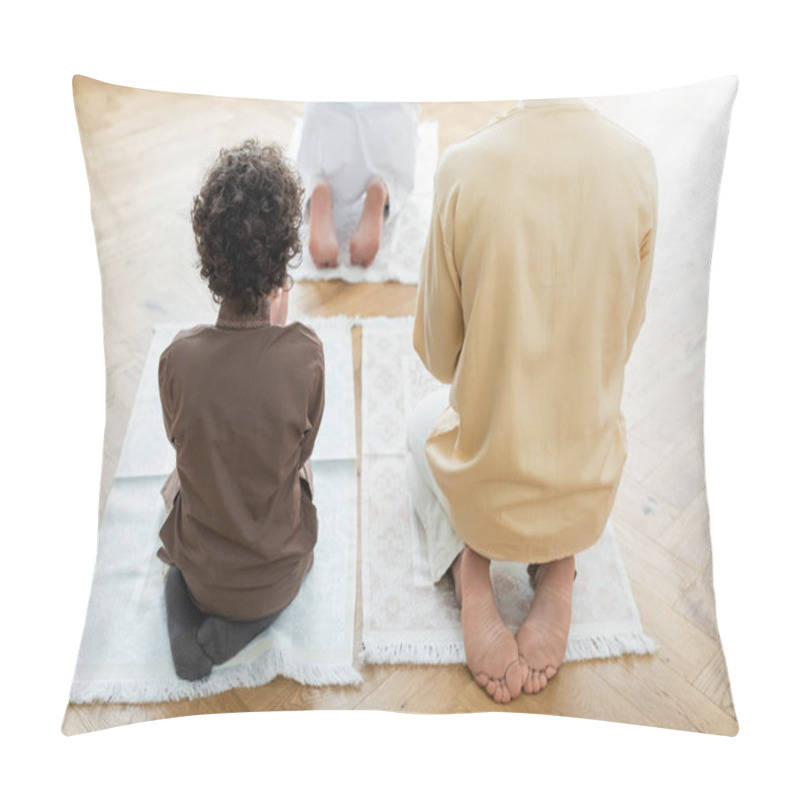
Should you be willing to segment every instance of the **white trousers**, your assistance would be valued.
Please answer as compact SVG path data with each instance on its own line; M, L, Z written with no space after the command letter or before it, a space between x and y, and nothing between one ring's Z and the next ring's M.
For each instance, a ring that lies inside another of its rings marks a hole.
M382 179L387 186L389 199L389 217L396 213L413 189L417 146L417 128L420 110L417 103L363 103L306 103L297 163L308 198L318 182L324 181L329 185L333 199L334 221L339 229L350 226L360 215L367 186L376 177Z
M433 476L425 454L425 443L435 424L449 403L449 387L435 392L421 401L409 420L407 433L408 455L406 461L406 481L414 509L422 524L428 551L431 578L434 583L440 580L463 549L465 544L453 528L447 510L447 504Z

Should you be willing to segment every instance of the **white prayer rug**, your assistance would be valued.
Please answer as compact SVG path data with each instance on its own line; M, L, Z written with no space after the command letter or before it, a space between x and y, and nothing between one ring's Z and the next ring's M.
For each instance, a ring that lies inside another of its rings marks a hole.
M435 585L431 583L424 538L405 487L406 423L420 399L443 386L424 369L412 347L412 318L406 317L390 319L361 319L362 331L362 659L369 663L465 663L459 612L449 577ZM611 523L597 544L576 557L578 577L574 591L572 620L565 661L655 652L655 643L644 634ZM525 565L492 562L492 579L497 592L501 616L513 632L519 627L529 608L533 593Z
M349 259L349 239L358 222L358 216L341 220L340 225L342 229L339 241L339 265L334 268L319 269L314 265L308 250L308 221L306 217L301 228L303 246L301 263L291 273L295 280L321 280L340 279L347 282L383 282L394 281L407 284L418 283L421 258L427 238L433 202L433 178L438 158L438 122L423 122L418 125L419 136L415 172L415 186L399 211L389 219L383 229L381 245L374 262L367 268L351 265ZM296 160L302 131L302 118L296 124L287 155Z
M175 676L166 624L162 563L157 557L159 531L167 514L159 490L174 466L174 452L164 432L157 382L158 357L182 325L158 325L146 361L116 473L100 527L97 559L83 636L70 695L72 702L153 702L205 696L235 688L264 685L279 674L308 685L357 684L362 680L354 665L357 539L357 476L354 385L350 320L340 318L304 320L322 338L326 361L326 408L312 459L319 532L314 561L297 597L272 626L232 659L214 668L208 678L190 683Z

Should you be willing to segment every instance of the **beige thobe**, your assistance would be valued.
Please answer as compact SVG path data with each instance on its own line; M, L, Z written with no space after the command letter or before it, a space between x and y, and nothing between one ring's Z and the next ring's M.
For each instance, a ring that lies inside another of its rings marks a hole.
M175 447L180 491L160 533L163 546L158 555L181 570L194 601L201 610L236 620L259 619L282 609L294 598L311 563L317 536L316 512L307 485L301 485L301 469L311 455L324 408L324 363L322 345L314 331L299 323L282 326L269 325L269 302L262 300L256 315L240 315L224 300L215 326L204 325L179 333L160 358L159 381L164 420L168 437Z
M620 409L625 365L644 318L655 241L657 198L655 164L649 151L639 140L580 101L543 101L521 106L445 152L437 166L433 217L420 273L413 346L433 376L451 385L450 402L426 441L425 452L454 529L467 545L488 558L526 562L548 562L586 549L600 537L611 510L627 453L624 420Z

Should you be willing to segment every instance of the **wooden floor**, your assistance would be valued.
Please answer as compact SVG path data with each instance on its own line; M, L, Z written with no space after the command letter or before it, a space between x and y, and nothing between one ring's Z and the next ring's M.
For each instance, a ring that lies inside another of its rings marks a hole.
M631 451L613 517L645 631L660 644L657 654L565 664L541 696L521 697L504 708L491 702L462 666L361 666L364 683L358 687L306 687L281 677L260 688L235 690L200 700L149 704L68 704L62 731L75 734L148 720L196 714L297 709L375 709L425 713L455 713L498 710L579 717L729 735L738 730L715 618L703 464L702 389L706 304L697 303L691 319L668 312L687 289L685 276L653 275L659 306L648 305L648 318L631 365L634 372L625 401ZM75 86L83 142L92 179L93 219L102 269L108 406L100 510L102 514L155 322L190 321L210 308L207 291L197 275L188 215L191 199L218 148L252 136L287 144L303 103L274 103L143 92L77 78ZM290 317L335 315L406 315L414 312L415 287L395 284L346 284L338 282L298 283L292 291ZM423 119L439 120L440 149L485 125L494 116L513 106L513 102L423 104ZM360 422L360 328L353 331L358 426ZM696 293L707 290L700 275Z

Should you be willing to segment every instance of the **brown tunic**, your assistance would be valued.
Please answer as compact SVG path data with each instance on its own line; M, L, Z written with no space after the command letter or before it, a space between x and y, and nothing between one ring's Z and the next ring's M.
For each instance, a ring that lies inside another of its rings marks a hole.
M240 315L224 300L215 325L203 325L179 332L160 358L159 385L166 433L175 447L180 491L160 533L163 545L158 555L181 570L194 600L201 610L236 620L257 619L281 610L294 598L309 567L317 537L317 515L306 483L301 484L301 469L312 453L324 406L324 364L322 344L314 332L300 323L277 327L269 324L269 302L263 299L256 315Z

